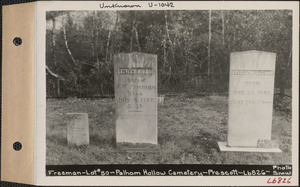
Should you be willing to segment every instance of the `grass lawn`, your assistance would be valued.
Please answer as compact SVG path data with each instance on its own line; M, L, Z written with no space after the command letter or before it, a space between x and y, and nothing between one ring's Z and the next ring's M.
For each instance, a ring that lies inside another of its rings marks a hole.
M72 98L63 100L47 99L47 119L46 123L47 127L46 142L47 153L46 160L47 165L104 164L252 164L264 165L281 164L291 164L291 146L292 142L291 131L291 115L286 113L274 110L273 115L272 139L279 140L280 144L279 146L283 153L260 153L238 152L220 152L218 148L217 141L226 141L227 135L228 97L222 96L209 96L198 98L177 97L165 98L164 105L158 105L158 152L118 152L115 148L115 111L112 99L85 100ZM67 130L66 113L72 113L74 112L81 112L88 113L89 117L90 133L90 145L85 147L67 146Z

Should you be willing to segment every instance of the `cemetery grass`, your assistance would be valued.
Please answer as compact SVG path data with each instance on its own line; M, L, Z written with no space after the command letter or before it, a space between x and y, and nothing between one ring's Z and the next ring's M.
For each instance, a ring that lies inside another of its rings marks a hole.
M291 131L291 114L289 113L274 110L273 114L272 139L280 141L279 146L283 153L260 153L238 152L219 152L217 141L226 141L227 137L228 97L222 96L189 97L185 95L175 97L165 98L164 105L158 105L158 152L127 152L116 150L115 133L115 110L112 99L104 99L92 100L71 98L62 100L51 99L47 99L46 140L46 165L109 164L255 164L259 165L270 164L291 164L291 146L292 142ZM67 139L66 113L72 113L75 112L83 112L88 113L90 129L90 145L81 147L72 146L68 146Z

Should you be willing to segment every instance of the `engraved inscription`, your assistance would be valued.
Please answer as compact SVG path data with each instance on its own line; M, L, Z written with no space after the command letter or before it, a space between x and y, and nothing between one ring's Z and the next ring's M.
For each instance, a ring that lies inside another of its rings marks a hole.
M129 78L125 77L122 82L122 84L117 84L115 88L123 90L123 93L121 97L117 96L116 98L116 102L125 103L125 108L128 110L126 111L132 113L139 112L144 112L143 108L148 107L144 104L154 103L154 98L155 94L149 97L147 93L148 92L156 89L156 85L150 85L147 81L147 79L151 77L155 72L155 71L152 67L140 68L132 68L120 67L118 68L117 69L117 73L120 77L122 80L123 76L130 76ZM148 66L152 65L148 63ZM135 110L130 110L132 109L137 109Z
M231 70L231 75L246 75L261 76L274 76L274 71L268 70Z
M232 90L231 94L234 96L240 96L244 98L244 99L238 98L240 99L232 99L236 97L231 98L229 102L232 104L253 105L268 104L272 104L272 101L269 100L270 97L259 97L262 96L269 96L272 94L270 90L266 90L262 87L263 83L259 80L258 81L254 80L247 80L241 82L239 87L238 88L240 89ZM260 71L256 70L232 70L230 74L235 76L233 77L242 76L251 76L248 78L255 77L252 79L254 79L258 76L272 76L274 75L274 71L264 70ZM250 98L253 97L253 99Z

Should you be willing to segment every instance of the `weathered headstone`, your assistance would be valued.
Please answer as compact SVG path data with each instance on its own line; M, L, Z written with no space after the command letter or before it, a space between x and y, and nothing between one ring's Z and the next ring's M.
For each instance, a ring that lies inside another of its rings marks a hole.
M116 115L116 138L117 146L121 147L146 148L151 148L157 146L157 57L156 55L141 53L122 53L114 55L114 67L115 89Z
M89 143L89 131L88 114L84 113L67 113L67 135L68 145L74 145L79 146L88 145Z
M227 147L248 147L257 148L260 140L271 140L272 121L273 103L274 82L275 72L275 66L276 54L262 51L247 51L243 52L239 52L231 53L230 60L230 70L229 93L229 107L228 128Z

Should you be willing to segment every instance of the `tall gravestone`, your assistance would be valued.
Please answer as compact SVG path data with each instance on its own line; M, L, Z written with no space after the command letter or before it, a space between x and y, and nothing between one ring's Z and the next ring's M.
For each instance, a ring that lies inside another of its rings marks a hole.
M157 144L157 57L156 55L141 53L122 53L114 55L114 68L115 90L116 116L116 141L118 147L149 148L155 147Z
M257 149L259 141L271 140L272 123L273 101L275 70L275 66L276 54L262 51L246 51L244 52L239 52L231 53L230 60L230 70L229 93L229 106L228 129L227 143L218 142L221 150L222 151L244 151L241 149L227 149L230 148L235 148L239 147L244 148L250 148L249 151L257 151L268 152L273 150ZM278 152L278 148L274 151L274 152Z
M78 146L89 145L89 131L88 114L86 113L67 113L67 135L68 145L74 145Z

